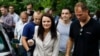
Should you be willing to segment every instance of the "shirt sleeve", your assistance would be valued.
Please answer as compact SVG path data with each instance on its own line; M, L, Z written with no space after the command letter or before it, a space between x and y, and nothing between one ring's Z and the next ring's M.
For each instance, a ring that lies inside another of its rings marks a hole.
M98 24L97 31L97 36L100 41L100 24Z
M33 37L33 39L36 39L38 32L38 27L40 26L35 26L35 30L33 31L35 31Z
M9 27L13 26L14 22L13 21L13 17L11 17L9 16L7 20L8 21L3 23L5 24Z
M26 24L23 29L22 36L28 37L29 29L29 28L28 24Z
M16 17L13 18L16 19L15 22L16 24L19 20L20 18L16 13Z
M60 35L61 34L57 33L57 38L54 43L53 52L52 56L58 56L59 52L59 45Z
M16 25L14 31L14 36L17 36L17 32Z
M70 27L69 36L71 38L73 38L73 22Z

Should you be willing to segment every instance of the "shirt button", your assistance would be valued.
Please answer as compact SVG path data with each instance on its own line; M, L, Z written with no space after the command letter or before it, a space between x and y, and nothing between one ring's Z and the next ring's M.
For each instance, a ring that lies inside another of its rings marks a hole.
M82 33L79 34L82 35Z

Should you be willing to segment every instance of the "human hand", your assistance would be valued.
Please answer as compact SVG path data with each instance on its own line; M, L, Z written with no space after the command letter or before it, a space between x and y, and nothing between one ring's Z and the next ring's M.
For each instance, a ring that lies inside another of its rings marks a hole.
M64 55L67 56L71 56L68 54Z
M34 41L31 39L30 39L27 41L29 46L33 46L34 45Z
M16 44L16 48L20 47L18 46L20 45Z

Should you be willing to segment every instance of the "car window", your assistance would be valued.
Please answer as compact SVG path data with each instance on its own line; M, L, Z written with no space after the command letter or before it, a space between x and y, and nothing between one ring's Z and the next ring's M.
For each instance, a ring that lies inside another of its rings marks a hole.
M9 51L9 49L6 41L2 32L0 30L0 52L4 52Z
M3 42L1 35L0 37L0 51L1 51L5 48Z

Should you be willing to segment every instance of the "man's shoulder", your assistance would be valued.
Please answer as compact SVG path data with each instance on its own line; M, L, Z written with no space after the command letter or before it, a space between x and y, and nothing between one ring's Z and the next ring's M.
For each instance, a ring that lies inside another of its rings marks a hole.
M32 22L28 22L27 25L35 25L35 23L31 21Z
M13 19L13 16L9 14L5 17L8 17L9 19Z
M18 17L20 16L16 13L14 13L14 16Z
M100 22L99 22L96 20L92 18L91 18L93 23L96 25L100 25Z
M95 21L95 27L96 25L99 29L100 27L100 22Z
M91 19L90 26L91 26L98 31L99 29L100 31L100 22L99 22L96 20L92 18Z
M16 25L23 24L23 23L20 19L16 24Z
M75 25L79 24L79 21L77 20L73 21L72 21L71 25Z
M29 22L24 26L27 27L31 27L35 26L35 23L31 22Z

